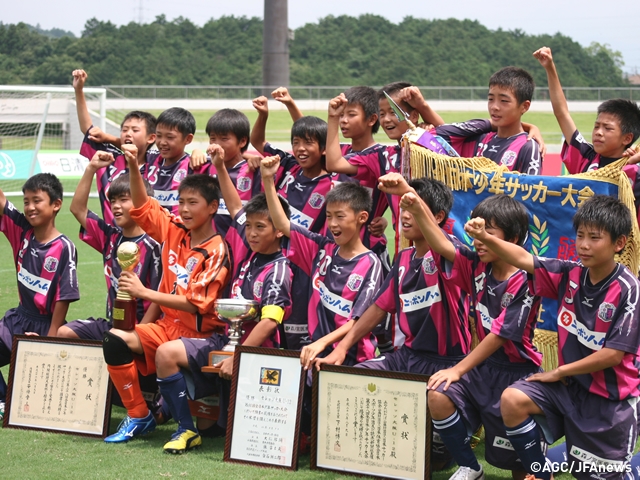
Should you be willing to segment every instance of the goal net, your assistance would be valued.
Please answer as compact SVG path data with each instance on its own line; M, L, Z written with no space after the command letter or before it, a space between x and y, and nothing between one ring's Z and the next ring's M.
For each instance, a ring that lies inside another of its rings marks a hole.
M66 194L72 194L87 162L77 151L82 139L77 119L74 91L72 87L20 86L0 86L0 188L8 195L22 195L21 188L25 181L35 173L48 172L56 174L62 181ZM84 93L95 124L105 130L106 114L106 90L102 88L85 88Z

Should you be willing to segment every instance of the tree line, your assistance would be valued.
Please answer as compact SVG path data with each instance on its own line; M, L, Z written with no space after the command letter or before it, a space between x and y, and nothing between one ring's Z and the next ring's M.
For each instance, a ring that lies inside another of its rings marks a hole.
M290 42L291 85L381 85L400 79L419 85L452 86L486 85L491 74L503 66L519 66L531 72L538 86L546 86L546 74L530 54L543 45L551 47L565 86L582 86L615 87L628 85L621 68L623 64L621 54L597 43L584 47L565 35L530 35L518 30L491 30L473 20L431 20L408 17L398 24L376 15L330 16L296 29ZM89 72L88 85L128 84L133 85L260 85L262 81L262 19L228 16L210 20L201 27L182 17L169 21L163 14L150 23L141 25L135 23L119 26L93 18L87 21L81 36L77 38L58 29L47 31L25 24L0 24L0 84L28 84L67 85L71 83L70 71L81 67Z

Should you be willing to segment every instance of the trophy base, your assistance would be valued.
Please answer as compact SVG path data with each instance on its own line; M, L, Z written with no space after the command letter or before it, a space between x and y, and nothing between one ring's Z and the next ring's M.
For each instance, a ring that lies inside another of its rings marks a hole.
M112 322L113 328L124 330L134 330L137 322L137 304L135 299L125 300L116 298L113 308L112 317Z
M214 365L219 363L233 355L234 351L228 351L222 350L220 351L211 351L209 354L209 360L208 365L201 368L201 372L212 373L220 373L220 367L214 367Z

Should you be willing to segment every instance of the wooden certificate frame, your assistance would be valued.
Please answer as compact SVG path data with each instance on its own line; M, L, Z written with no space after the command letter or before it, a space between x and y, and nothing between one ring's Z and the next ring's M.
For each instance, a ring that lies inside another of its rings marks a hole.
M3 423L5 428L29 429L103 438L107 436L111 413L111 394L112 388L100 341L67 339L62 338L16 335L13 341L5 415Z
M238 346L235 350L234 363L224 455L224 461L297 471L301 413L305 376L299 358L300 352L267 348Z
M427 406L427 383L430 376L387 371L322 364L321 371L313 371L312 433L311 438L311 469L327 470L358 475L367 475L390 478L430 480L431 419Z

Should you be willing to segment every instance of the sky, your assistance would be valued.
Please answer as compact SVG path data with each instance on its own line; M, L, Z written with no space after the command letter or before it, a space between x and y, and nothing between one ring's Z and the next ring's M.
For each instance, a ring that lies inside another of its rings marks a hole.
M431 19L457 18L477 20L490 29L521 30L529 34L554 34L559 32L570 37L584 46L596 42L609 45L612 49L622 53L625 64L623 70L630 73L640 73L640 0L582 0L578 2L559 0L512 1L508 0L458 0L454 2L416 2L409 8L410 2L394 2L378 0L321 0L290 0L288 11L289 28L295 29L307 23L313 23L326 16L376 14L397 23L407 16ZM164 14L170 20L182 16L201 26L208 20L226 15L263 17L264 0L183 0L119 0L97 1L75 0L27 0L20 2L0 0L0 21L6 24L25 22L45 29L58 28L69 31L79 36L86 21L93 17L120 25L135 21L151 22L157 15ZM392 8L399 4L404 8Z

